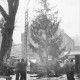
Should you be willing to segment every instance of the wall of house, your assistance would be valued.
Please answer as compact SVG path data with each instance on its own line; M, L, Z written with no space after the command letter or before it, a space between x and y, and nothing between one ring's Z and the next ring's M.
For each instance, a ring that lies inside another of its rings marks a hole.
M17 59L21 59L22 57L22 45L20 44L13 44L11 51L10 57L11 56L13 56L17 58Z

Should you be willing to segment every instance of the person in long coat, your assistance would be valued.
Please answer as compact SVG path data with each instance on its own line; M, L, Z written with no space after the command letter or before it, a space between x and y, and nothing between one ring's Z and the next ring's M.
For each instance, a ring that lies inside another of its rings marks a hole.
M65 72L68 80L75 80L74 77L74 67L73 63L68 60L66 60L65 68Z
M20 64L20 60L19 59L15 65L16 76L16 80L19 80L20 72L20 67L19 69Z
M19 66L20 70L19 69L20 72L20 76L21 74L20 80L26 80L26 70L27 62L24 61L24 59L22 59Z

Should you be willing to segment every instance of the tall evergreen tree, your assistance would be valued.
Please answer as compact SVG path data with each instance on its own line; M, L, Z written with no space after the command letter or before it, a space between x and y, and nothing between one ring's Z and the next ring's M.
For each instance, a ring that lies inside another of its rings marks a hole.
M41 3L42 9L40 9L36 12L38 13L37 17L33 20L31 26L30 24L31 30L31 37L34 42L34 43L38 45L38 47L35 47L31 42L29 45L34 52L38 53L43 63L44 61L45 63L45 64L47 64L47 62L46 63L45 61L46 58L46 62L48 59L48 56L51 55L53 59L56 58L58 58L59 54L61 53L63 49L59 48L61 47L62 40L62 36L61 34L59 35L57 34L60 22L60 20L58 20L57 13L58 15L58 11L56 11L54 12L54 10L48 7L48 5L47 0L41 0ZM51 11L53 11L53 13L50 14ZM45 51L45 56L44 54Z

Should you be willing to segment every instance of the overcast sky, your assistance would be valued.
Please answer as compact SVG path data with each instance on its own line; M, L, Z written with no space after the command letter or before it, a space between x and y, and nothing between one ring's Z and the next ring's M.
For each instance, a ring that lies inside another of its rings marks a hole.
M59 10L59 15L62 19L60 26L61 29L64 29L64 32L70 36L71 37L73 37L77 35L79 36L80 34L80 26L79 28L80 24L79 22L80 20L80 14L79 16L80 12L80 8L79 10L80 6L80 0L48 0L51 2L51 6L52 6L56 5L58 10ZM13 39L16 44L21 43L21 33L25 32L24 31L25 21L24 22L25 18L25 12L27 5L28 0L20 0L18 11L16 17L16 22L15 20L16 24L15 22L16 27L14 32ZM33 10L33 8L37 8L38 7L37 3L38 5L37 1L39 0L30 0L29 9L29 17L32 16ZM2 0L4 1L6 0Z

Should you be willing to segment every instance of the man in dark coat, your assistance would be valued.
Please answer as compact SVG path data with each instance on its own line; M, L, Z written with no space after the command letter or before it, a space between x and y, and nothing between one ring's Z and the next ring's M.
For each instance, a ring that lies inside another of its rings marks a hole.
M27 63L23 60L25 59L22 59L19 66L20 70L20 74L21 74L20 80L26 80L26 69Z
M71 80L75 80L74 75L75 70L75 66L73 60L74 59L71 59L70 63L71 67L70 65L71 68L70 68Z
M20 63L20 61L19 59L15 66L16 74L16 80L19 80L20 71L19 67Z
M75 80L74 77L74 67L73 63L68 60L66 60L65 69L65 70L67 77L68 80Z

